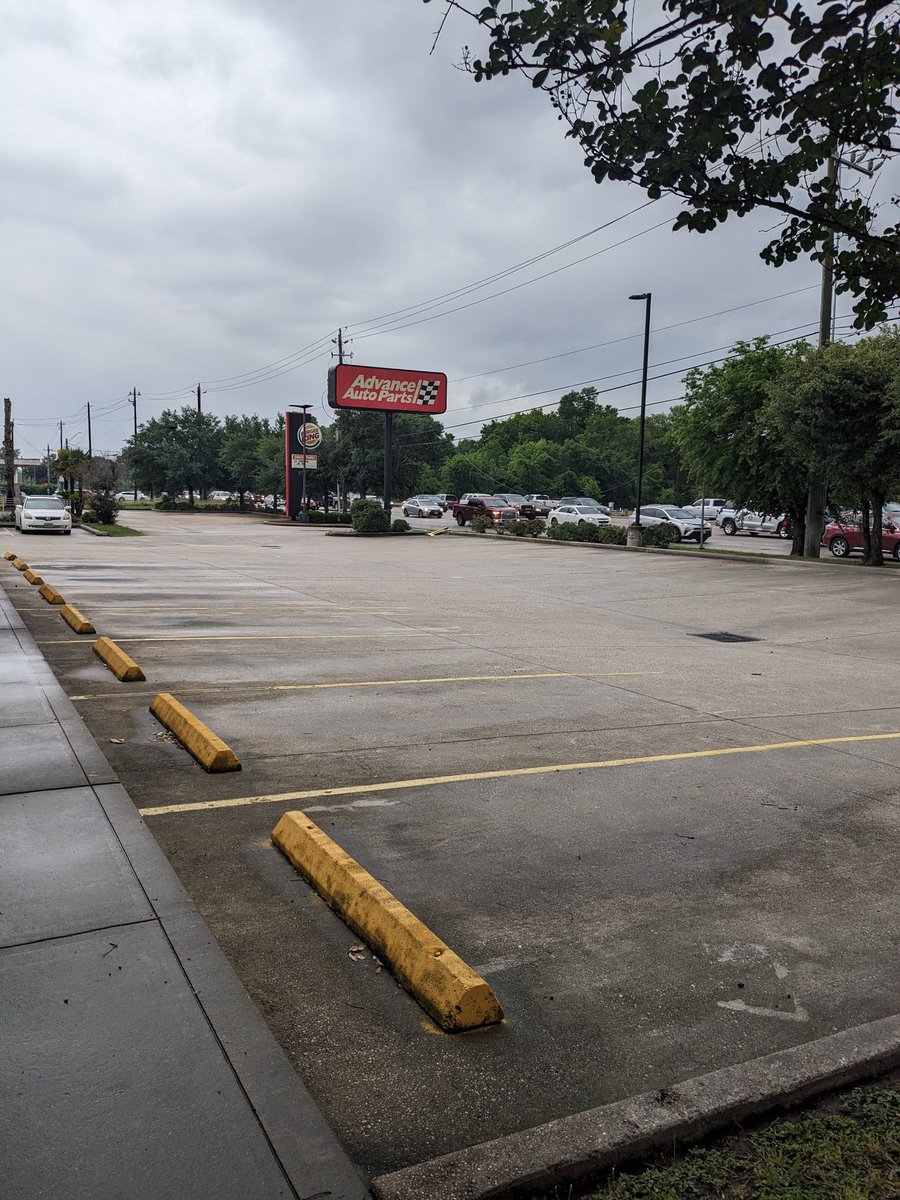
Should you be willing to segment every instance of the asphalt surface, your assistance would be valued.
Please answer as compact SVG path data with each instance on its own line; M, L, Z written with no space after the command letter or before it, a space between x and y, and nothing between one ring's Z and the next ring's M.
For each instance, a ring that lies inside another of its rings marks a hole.
M237 517L139 513L127 519L148 536L131 539L1 537L143 666L147 683L121 685L23 581L11 591L15 603L272 1029L357 1163L368 1173L385 1171L890 1015L898 985L896 841L900 795L900 685L891 655L900 573L839 563L751 563L458 536L356 539ZM507 1012L503 1026L469 1035L445 1036L368 956L347 955L357 941L269 844L280 813L301 807L491 982ZM159 690L170 691L236 749L243 773L209 778L161 731L146 707ZM354 788L348 795L289 796L334 787ZM721 642L697 635L724 633L756 640ZM380 792L375 784L405 779L410 787ZM197 804L226 799L243 803L198 811ZM541 768L507 778L494 772Z

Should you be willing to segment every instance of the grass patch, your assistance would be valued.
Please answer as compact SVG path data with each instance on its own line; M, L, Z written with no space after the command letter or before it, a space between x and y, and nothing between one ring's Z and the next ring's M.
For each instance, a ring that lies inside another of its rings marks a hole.
M91 524L81 526L92 532L98 533L102 536L119 537L125 537L144 536L143 532L129 527L117 524L113 525L109 524L103 524L89 523Z
M658 1162L635 1173L621 1173L601 1187L581 1193L584 1200L815 1200L894 1200L900 1193L900 1089L896 1086L862 1086L806 1112L780 1119L752 1132L723 1139L712 1146L693 1149L668 1166ZM557 1200L575 1193L556 1191Z

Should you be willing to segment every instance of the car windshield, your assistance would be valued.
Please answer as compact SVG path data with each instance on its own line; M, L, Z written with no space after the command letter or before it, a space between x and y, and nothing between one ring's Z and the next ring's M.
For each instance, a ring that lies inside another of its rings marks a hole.
M502 497L490 497L485 500L485 504L494 506L509 507L508 501Z
M597 515L601 512L598 507L594 505L576 505L578 506L573 506L578 513L589 515Z
M56 511L64 510L64 505L60 499L53 497L27 497L27 507L32 508Z
M526 499L523 495L515 494L507 494L505 498L510 504L516 504L527 503Z
M417 497L419 502L437 505L440 503L437 496L424 495Z
M692 520L694 519L693 515L680 508L668 507L661 510L668 516L676 519L687 520Z

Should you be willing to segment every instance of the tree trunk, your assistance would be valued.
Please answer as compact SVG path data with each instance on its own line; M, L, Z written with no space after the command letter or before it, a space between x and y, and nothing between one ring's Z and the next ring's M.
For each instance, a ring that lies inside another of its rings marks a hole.
M806 523L805 514L801 517L795 518L791 515L792 540L791 557L804 557L804 550Z
M861 537L863 554L863 562L865 566L869 563L872 547L870 515L870 506L868 497L864 496L861 501L860 508L861 514L859 528Z
M873 492L871 499L871 525L868 555L865 560L865 565L874 566L883 566L884 560L882 546L882 534L883 508L885 497L883 492Z

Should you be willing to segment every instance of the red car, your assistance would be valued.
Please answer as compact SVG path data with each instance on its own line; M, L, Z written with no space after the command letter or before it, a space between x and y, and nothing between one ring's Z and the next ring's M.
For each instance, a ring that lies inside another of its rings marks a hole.
M845 518L829 522L824 529L822 543L837 557L846 557L855 551L862 551L863 547L862 533L859 524L850 518ZM885 554L891 553L896 560L900 560L900 527L885 515L882 525L882 549Z

